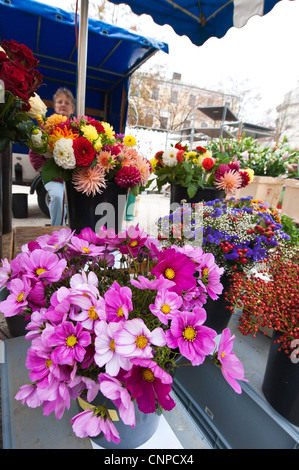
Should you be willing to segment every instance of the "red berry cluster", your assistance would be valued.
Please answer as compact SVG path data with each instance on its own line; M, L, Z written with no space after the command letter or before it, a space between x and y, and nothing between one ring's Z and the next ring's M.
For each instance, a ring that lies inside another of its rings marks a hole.
M261 277L253 275L249 277L240 272L233 274L230 289L226 294L226 298L230 305L232 312L236 308L242 308L243 312L240 318L240 323L239 328L244 335L252 334L255 338L259 326L272 328L280 333L279 343L281 348L289 355L291 351L290 343L295 339L299 339L299 265L290 260L284 261L279 253L274 259L268 269L260 272L265 277Z

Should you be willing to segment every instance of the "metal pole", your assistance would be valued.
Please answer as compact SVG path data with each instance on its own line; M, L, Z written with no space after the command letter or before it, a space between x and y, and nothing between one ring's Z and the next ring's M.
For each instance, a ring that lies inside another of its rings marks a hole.
M76 115L81 115L85 114L85 106L86 84L87 53L88 31L88 6L89 0L81 0L80 13L79 28L78 51L77 74L77 88L76 111Z

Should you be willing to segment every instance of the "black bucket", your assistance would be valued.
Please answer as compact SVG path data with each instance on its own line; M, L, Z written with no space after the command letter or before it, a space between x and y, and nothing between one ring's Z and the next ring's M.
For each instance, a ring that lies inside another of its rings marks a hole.
M28 194L26 193L14 193L16 194L12 194L12 206L13 216L16 218L27 218L28 216Z
M186 202L191 204L194 203L205 202L216 199L223 199L225 196L225 191L212 187L206 187L203 189L198 187L197 191L194 197L190 198L188 195L187 188L182 186L179 184L171 183L170 204L174 204L175 203L180 204L181 200L186 200Z

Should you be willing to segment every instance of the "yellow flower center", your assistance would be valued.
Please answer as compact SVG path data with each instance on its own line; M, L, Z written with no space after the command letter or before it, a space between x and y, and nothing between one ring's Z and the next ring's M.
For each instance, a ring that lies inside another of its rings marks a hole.
M117 312L117 316L120 317L124 316L124 313L122 307L119 307L118 311Z
M113 338L110 342L109 348L114 352L115 352L115 342Z
M169 305L164 304L161 308L162 313L167 314L171 311L171 309Z
M69 347L74 347L76 345L77 341L77 339L75 335L71 335L67 338L66 343L66 345Z
M82 249L85 253L89 254L90 253L90 249L86 247L82 247Z
M152 382L155 381L155 377L151 369L147 368L144 368L142 371L142 378L148 382Z
M38 268L37 270L36 268L36 273L38 276L44 272L48 271L47 270L43 268Z
M146 346L148 342L147 338L143 335L138 335L136 339L136 346L140 349L144 349Z
M95 310L95 306L93 306L89 308L88 314L89 318L91 318L93 320L97 320L98 318L98 316Z
M46 362L46 367L49 368L52 364L52 360L51 359L47 359Z
M189 326L184 329L183 334L185 340L193 342L197 335L197 334L193 327L192 327Z
M24 291L23 291L19 293L17 297L17 302L22 302L23 300L24 295Z
M175 276L175 271L171 268L166 268L166 269L164 273L166 278L170 279L170 280L174 278Z
M205 276L209 274L209 269L208 268L204 268L202 272L203 276Z
M138 242L135 240L131 242L130 245L132 247L134 247L138 245Z
M226 353L224 352L221 353L221 357L222 359L225 355L226 357Z

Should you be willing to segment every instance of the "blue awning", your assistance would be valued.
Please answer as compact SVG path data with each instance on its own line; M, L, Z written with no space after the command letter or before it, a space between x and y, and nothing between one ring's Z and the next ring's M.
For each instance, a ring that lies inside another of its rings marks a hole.
M93 19L88 20L88 30L87 70L86 81L86 113L95 117L105 119L111 123L118 132L125 127L128 83L130 75L159 50L168 53L168 45L162 42L135 34L121 28ZM35 57L40 60L38 69L43 76L43 85L39 88L38 93L43 100L52 100L53 95L58 87L63 85L71 89L76 97L77 56L75 18L75 13L67 12L61 9L43 4L30 0L0 0L0 45L3 39L9 40L13 39L24 44L31 49Z
M169 24L178 35L186 35L195 45L199 46L203 44L211 37L215 37L219 38L223 37L230 28L234 26L239 28L244 26L250 17L254 15L258 15L262 16L270 12L275 5L282 0L152 0L148 1L140 0L108 0L115 4L125 3L131 7L132 11L138 15L145 14L150 15L157 24L162 25Z

